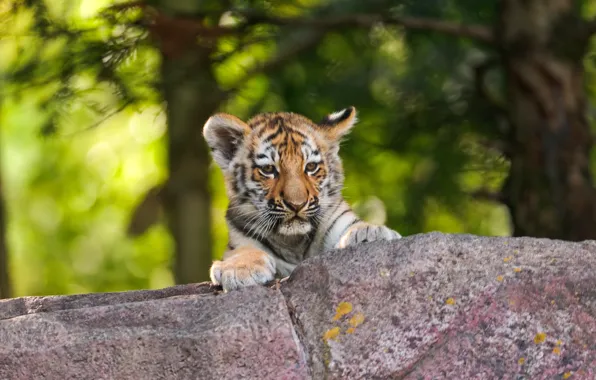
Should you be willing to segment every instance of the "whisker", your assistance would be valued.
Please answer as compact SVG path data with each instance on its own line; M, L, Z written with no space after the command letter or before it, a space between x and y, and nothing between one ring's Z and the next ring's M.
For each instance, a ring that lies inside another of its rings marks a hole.
M262 232L262 236L268 235L271 231L275 223L275 218L274 218L271 216L269 216L264 227Z
M235 216L242 218L257 214L260 213L257 211L246 211L248 212L240 213L236 213Z
M254 228L259 226L259 223L258 223L263 216L263 213L261 212L251 218L245 223L248 225L253 224L252 226L247 233L248 236L250 237L252 233L252 232Z
M251 207L256 210L257 209L253 207L255 206L244 204L239 204L241 205L236 205L228 206L227 209L232 210L243 208Z
M252 236L256 238L258 238L258 235L252 235L252 231L255 230L255 234L258 230L260 226L260 223L259 223L263 217L264 216L263 213L259 213L256 217L255 219L254 217L246 224L250 224L253 223L253 225L248 231L246 234L250 237ZM254 224L253 222L254 219ZM256 231L255 229L256 227Z
M269 214L265 214L264 220L263 221L260 225L260 227L259 232L257 236L261 236L261 239L265 237L267 233L268 227L270 223L271 217Z

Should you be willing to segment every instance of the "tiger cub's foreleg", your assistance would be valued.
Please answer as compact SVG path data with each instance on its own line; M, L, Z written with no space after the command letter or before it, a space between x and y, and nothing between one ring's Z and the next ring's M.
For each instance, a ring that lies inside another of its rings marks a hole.
M375 225L364 222L358 222L344 233L336 245L336 248L343 248L365 242L371 242L381 240L389 240L400 239L401 235L397 232L385 226L379 225Z
M224 253L224 261L215 261L212 265L210 271L210 276L213 283L222 286L225 292L244 287L264 284L274 279L276 271L276 265L274 259L270 257L267 253L257 248L249 246L244 246Z

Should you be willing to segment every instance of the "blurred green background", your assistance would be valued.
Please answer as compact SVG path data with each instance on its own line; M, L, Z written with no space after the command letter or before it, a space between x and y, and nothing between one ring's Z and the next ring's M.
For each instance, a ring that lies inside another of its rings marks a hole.
M163 205L149 206L146 227L130 234L130 221L148 192L168 179L168 132L166 106L160 86L162 53L144 23L151 8L129 7L106 11L114 2L108 0L36 1L4 0L0 5L0 111L1 195L5 201L8 262L13 296L82 293L166 287L176 282L172 267L176 250L163 216ZM263 111L294 111L315 120L351 104L359 110L359 124L341 148L346 174L345 197L364 218L389 225L404 235L432 231L489 235L511 235L508 208L481 195L499 189L505 179L509 161L487 143L500 122L481 102L475 91L473 66L489 55L484 48L470 41L423 31L408 33L398 26L376 24L369 28L347 27L313 36L314 28L285 28L263 25L252 28L244 34L208 40L209 68L224 95L216 108L244 119ZM335 15L340 10L351 14L391 11L420 17L445 18L459 22L493 24L496 16L496 1L343 1L303 0L299 1L196 2L210 15L198 14L204 25L233 25L238 21L222 8L258 10L279 17ZM214 259L222 255L227 240L224 216L227 203L220 169L209 165L212 253ZM313 38L317 41L293 55L291 48ZM487 79L497 92L502 81L498 72ZM267 62L288 53L289 59L267 67ZM192 121L199 132L206 119ZM193 268L204 277L207 267ZM582 12L591 13L591 1Z

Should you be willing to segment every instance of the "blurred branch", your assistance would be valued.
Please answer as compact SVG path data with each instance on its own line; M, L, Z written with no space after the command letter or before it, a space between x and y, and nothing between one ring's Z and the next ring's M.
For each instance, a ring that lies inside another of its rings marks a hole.
M485 189L479 189L468 193L469 196L476 200L483 201L488 201L500 203L504 203L505 199L504 195L502 193Z
M145 22L153 37L160 42L162 52L168 56L176 56L196 42L196 38L201 37L200 44L212 45L219 37L232 35L241 36L245 35L249 27L260 24L301 27L311 32L310 36L289 44L279 44L286 49L272 59L251 70L233 86L229 93L239 88L256 75L273 71L290 61L296 56L318 44L329 30L348 27L371 27L377 24L399 25L411 30L432 31L454 36L467 38L487 43L494 43L493 33L488 27L477 25L464 25L448 21L374 14L361 14L343 15L314 19L299 17L289 18L277 17L250 11L232 11L245 19L236 26L205 26L200 18L177 15L167 15L141 1L134 1L112 6L106 9L104 13L116 12L135 8L143 8L145 12Z
M424 31L432 31L454 36L468 38L482 42L491 44L495 42L494 35L489 27L478 25L465 25L447 21L420 18L393 16L373 14L364 14L342 15L320 19L292 18L280 18L247 12L238 12L247 18L247 24L265 23L282 26L302 26L323 29L328 29L348 27L370 27L376 24L382 23L390 25L397 25L402 26L408 29Z
M109 15L114 13L137 8L145 9L145 21L140 23L147 27L152 31L154 35L165 35L163 34L182 36L186 38L202 37L207 39L230 35L236 35L240 33L242 28L222 27L218 26L208 27L204 25L202 21L195 17L183 15L169 15L150 5L143 1L135 1L131 2L113 5L105 9L102 13L104 15Z
M349 27L370 27L380 23L401 26L411 30L432 31L458 37L467 38L485 43L493 44L495 40L492 30L488 27L480 25L466 25L448 21L431 19L373 14L362 14L340 15L318 19L300 18L289 18L277 17L255 12L239 10L233 12L244 17L245 21L237 27L205 27L201 21L194 18L177 16L173 17L161 13L155 9L151 8L153 17L152 24L164 24L170 27L175 26L178 32L183 32L203 37L211 38L226 35L235 35L244 33L247 27L258 24L267 24L281 26L299 26L326 30ZM107 8L108 11L117 11L140 7L148 10L149 6L140 0L116 5Z
M108 8L108 9L112 10L117 11L127 10L135 8L143 8L147 5L145 1L132 1L130 2L122 3L113 5Z
M435 31L458 36L463 36L487 42L493 42L492 32L488 28L480 26L467 26L436 20L391 17L376 15L354 15L338 16L334 18L316 19L290 18L278 18L257 14L243 12L247 24L267 23L280 26L299 26L310 27L311 35L296 42L289 44L280 43L287 49L275 57L248 72L245 77L238 81L229 92L235 91L256 75L273 71L284 65L301 53L317 45L325 35L326 31L336 28L349 27L370 27L378 23L400 25L410 29Z

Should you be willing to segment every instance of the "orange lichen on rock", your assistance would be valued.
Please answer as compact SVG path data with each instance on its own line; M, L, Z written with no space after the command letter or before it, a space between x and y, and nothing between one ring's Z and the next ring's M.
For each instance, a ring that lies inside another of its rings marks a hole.
M558 347L554 347L552 353L558 355L562 354L561 353L561 349Z
M521 272L522 269L520 267L516 267L512 270L517 273Z
M332 340L336 340L339 335L340 331L340 329L339 327L335 327L326 331L323 335L323 340L327 341L331 339Z
M562 377L564 378L562 379L568 379L570 376L571 378L572 372L570 371L566 372L565 372Z
M506 263L512 260L512 256L507 256L509 257L506 257L502 260Z
M523 365L525 363L525 359L526 358L522 357L518 359L518 363L519 365Z
M349 320L349 324L354 328L363 323L365 319L364 315L361 313L357 313Z
M348 330L347 328L346 333L351 334L355 332L355 329L352 327L348 328Z
M347 302L340 302L338 306L337 307L335 316L333 317L333 321L337 321L338 320L343 316L350 313L352 311L353 307L351 303Z
M542 332L540 332L536 334L534 338L534 342L535 344L539 344L543 343L546 339L546 334Z
M451 297L446 300L446 304L450 305L454 305L456 302L454 298Z
M505 278L501 275L498 275L500 276L496 276L498 277L496 278L498 282L502 282L504 279Z

